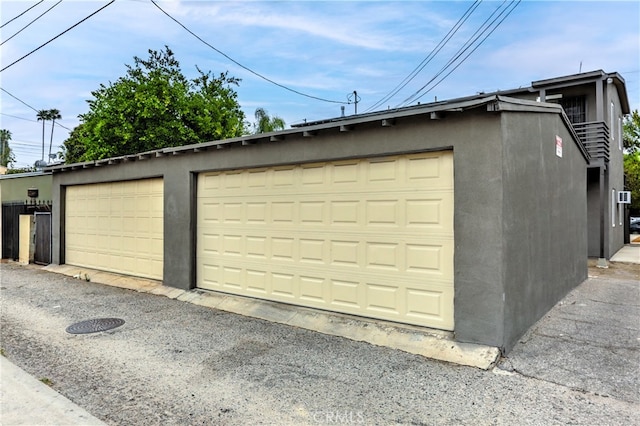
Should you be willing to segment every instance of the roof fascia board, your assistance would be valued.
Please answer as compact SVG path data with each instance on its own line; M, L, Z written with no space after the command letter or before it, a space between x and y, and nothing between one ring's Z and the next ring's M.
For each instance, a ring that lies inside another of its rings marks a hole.
M517 98L513 98L502 96L497 96L498 106L501 111L524 112L553 112L558 113L563 111L563 107L558 104L526 100Z
M348 126L352 129L359 125L375 122L392 121L402 118L430 115L435 112L457 112L497 103L496 109L486 109L496 111L559 112L563 109L558 105L512 98L493 94L489 96L468 98L433 104L429 104L394 110L374 113L358 116L334 119L329 121L281 131L250 135L217 141L213 141L176 147L171 147L140 153L86 162L52 166L44 169L49 172L62 172L116 164L122 162L140 161L170 155L176 155L184 153L205 151L210 148L222 148L236 145L241 146L252 145L262 141L266 143L273 143L291 136L302 138L306 134L335 129L339 131L341 127Z
M9 179L23 178L32 177L44 176L51 175L51 172L37 171L35 172L16 173L0 175L0 180Z
M566 86L583 84L589 82L599 80L607 77L607 74L601 70L567 76L553 78L549 79L534 81L530 84L532 88L548 88L558 86Z
M616 72L608 74L608 78L613 78L613 83L616 87L621 103L621 107L623 114L627 115L631 113L627 90L626 89L626 83L623 77L619 73Z

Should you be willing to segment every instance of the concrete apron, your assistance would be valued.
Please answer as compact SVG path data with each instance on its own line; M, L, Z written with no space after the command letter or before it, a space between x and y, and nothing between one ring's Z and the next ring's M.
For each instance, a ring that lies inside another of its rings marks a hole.
M159 281L127 276L68 265L47 265L43 270L61 274L88 281L167 297L202 306L297 327L395 349L429 358L487 370L493 367L500 357L500 350L495 347L453 341L453 333L432 329L368 319L267 301L197 289L185 290L165 286Z

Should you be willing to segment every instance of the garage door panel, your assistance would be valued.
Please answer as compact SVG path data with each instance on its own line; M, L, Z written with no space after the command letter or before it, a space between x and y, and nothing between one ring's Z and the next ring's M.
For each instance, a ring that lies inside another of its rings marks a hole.
M199 268L198 272L217 277L222 281L200 280L200 288L255 297L345 313L421 325L427 322L429 326L448 329L452 328L454 322L444 315L453 303L453 292L449 282L432 282L426 285L422 282L407 280L400 282L382 278L377 274L368 275L340 273L340 278L327 277L326 268L313 270L305 268L296 270L290 269L288 273L243 268L238 264L233 265L227 264L219 268L215 266Z
M400 317L402 309L400 289L396 286L388 285L384 285L376 283L366 283L366 309L373 312L380 312L387 316L390 315Z
M437 242L433 241L417 244L409 242L404 246L405 252L404 258L405 264L405 270L409 274L437 276L449 279L453 276L453 264L454 244L451 240Z
M370 317L453 330L453 162L451 153L425 153L419 154L240 171L206 173L199 176L198 193L197 285L202 288Z
M435 191L424 197L416 197L414 192L394 193L394 199L389 199L389 194L378 194L336 195L332 201L321 200L322 195L317 195L313 198L302 195L295 201L288 200L284 197L259 201L248 201L237 196L231 198L228 202L214 203L209 202L199 204L199 211L202 216L199 220L201 228L210 224L214 226L221 222L227 225L241 224L256 227L262 225L266 227L298 225L323 227L330 225L353 228L358 231L362 228L378 227L405 230L416 228L429 228L434 231L441 229L450 236L453 223L449 207L453 201L453 194L440 191ZM366 196L367 200L357 199Z
M162 280L163 256L163 188L162 179L147 179L138 181L115 182L74 186L68 187L66 191L65 228L65 263L72 265Z

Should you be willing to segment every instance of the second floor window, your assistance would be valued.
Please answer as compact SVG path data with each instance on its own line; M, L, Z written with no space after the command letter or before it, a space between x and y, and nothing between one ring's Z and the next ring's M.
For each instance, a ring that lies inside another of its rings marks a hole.
M610 108L610 119L611 133L611 139L615 141L615 104L611 101Z
M585 96L578 96L574 97L570 97L564 98L559 100L560 105L562 106L567 116L572 124L582 123L586 122L586 103Z

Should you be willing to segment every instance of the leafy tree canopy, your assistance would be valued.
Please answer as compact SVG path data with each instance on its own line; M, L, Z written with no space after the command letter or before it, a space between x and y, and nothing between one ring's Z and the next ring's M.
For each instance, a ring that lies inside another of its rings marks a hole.
M13 153L9 145L12 135L10 131L5 129L0 129L0 166L8 167L15 162L15 158Z
M638 110L634 110L631 115L627 116L624 121L623 126L623 139L625 151L629 153L636 152L640 152L640 115Z
M263 108L257 108L255 112L255 117L256 121L254 124L254 134L273 132L279 130L284 130L286 125L285 121L281 118L277 116L270 116L268 112Z
M10 168L7 170L7 174L17 174L33 172L37 171L36 167L34 166L29 166L31 167L14 168Z
M636 110L624 120L623 138L625 150L624 159L624 168L626 188L631 191L631 208L632 214L640 214L640 113Z
M87 161L143 152L166 147L179 146L241 136L245 129L244 115L237 101L237 94L233 88L239 84L240 80L223 73L216 77L202 71L196 66L199 76L189 81L182 73L179 64L170 48L166 45L164 51L149 50L149 59L134 58L134 65L127 65L127 74L107 86L101 84L99 89L91 93L94 99L88 101L89 112L80 115L81 124L73 130L68 139L64 142L63 155L67 163Z
M631 191L631 207L632 215L640 215L640 152L635 152L630 154L626 154L624 160L625 181L627 190Z

